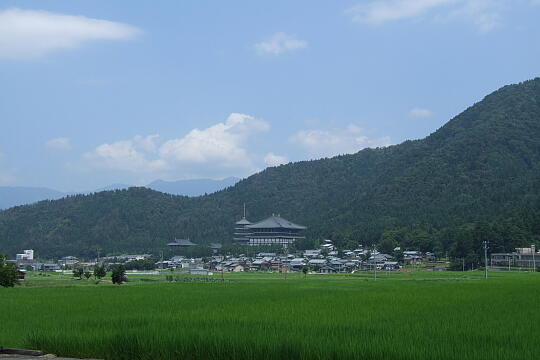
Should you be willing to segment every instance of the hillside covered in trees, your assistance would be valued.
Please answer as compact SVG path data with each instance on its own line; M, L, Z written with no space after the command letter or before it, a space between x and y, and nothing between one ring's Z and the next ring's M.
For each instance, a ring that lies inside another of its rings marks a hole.
M399 244L403 247L447 253L455 257L476 258L481 250L481 242L486 239L490 241L492 251L501 251L538 242L540 233L540 78L519 84L505 86L466 110L428 137L384 148L366 149L354 154L319 160L298 162L269 168L215 194L192 198L169 195L143 188L102 192L89 195L80 195L13 208L0 212L0 251L11 255L25 248L33 248L42 256L53 257L67 255L94 256L97 248L105 252L156 252L175 237L188 237L195 243L231 242L234 222L240 218L243 202L247 205L249 220L259 220L274 213L309 227L307 234L310 241L329 237L342 247L377 244L385 250ZM309 242L298 246L310 246Z

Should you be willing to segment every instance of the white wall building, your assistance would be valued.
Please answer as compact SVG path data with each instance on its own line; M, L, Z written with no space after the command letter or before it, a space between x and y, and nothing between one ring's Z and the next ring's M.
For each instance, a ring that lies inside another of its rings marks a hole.
M22 261L33 260L34 258L34 250L24 250L24 252L20 254L16 254L16 260L18 261Z

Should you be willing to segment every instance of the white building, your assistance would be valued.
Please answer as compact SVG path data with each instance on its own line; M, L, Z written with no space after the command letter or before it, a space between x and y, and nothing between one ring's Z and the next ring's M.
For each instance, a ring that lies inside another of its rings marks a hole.
M23 250L25 251L21 254L16 254L16 260L19 261L24 261L33 260L34 258L34 250Z

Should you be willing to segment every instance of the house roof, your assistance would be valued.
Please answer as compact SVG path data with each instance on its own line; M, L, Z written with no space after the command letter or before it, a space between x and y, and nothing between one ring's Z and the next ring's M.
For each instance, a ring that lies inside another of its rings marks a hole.
M295 224L279 216L272 216L268 218L259 222L245 226L250 229L263 228L280 228L293 229L302 230L308 228L301 225Z
M184 239L175 239L174 242L168 243L168 246L193 246L197 244L191 242L190 240Z
M220 249L222 248L222 244L218 243L210 243L209 247L213 249Z

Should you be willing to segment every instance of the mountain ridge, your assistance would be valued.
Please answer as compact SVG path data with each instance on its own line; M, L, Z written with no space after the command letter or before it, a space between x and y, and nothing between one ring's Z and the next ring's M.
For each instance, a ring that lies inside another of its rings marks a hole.
M134 187L133 185L116 183L90 191L74 192L64 192L45 187L4 186L0 186L0 210L16 206L27 205L44 200L55 200L63 197L81 194L89 194L97 192L119 190ZM172 181L156 180L144 186L144 187L165 193L176 195L191 196L199 196L212 193L233 185L241 179L234 177L229 177L221 180L217 180L204 178Z
M261 219L273 213L280 213L289 220L309 227L307 233L309 239L332 238L342 247L358 244L391 243L422 249L435 249L457 255L476 254L481 230L495 240L494 249L505 250L539 238L540 231L534 220L540 206L540 78L521 83L505 86L473 105L425 138L383 148L361 150L357 153L317 160L305 161L268 168L214 194L193 198L167 195L140 188L100 193L44 202L0 212L0 248L10 252L30 246L53 256L61 251L89 255L97 246L108 251L158 251L173 237L188 237L197 243L230 242L234 221L240 218L243 203L247 203L249 219Z

